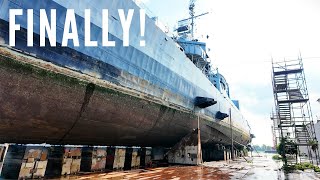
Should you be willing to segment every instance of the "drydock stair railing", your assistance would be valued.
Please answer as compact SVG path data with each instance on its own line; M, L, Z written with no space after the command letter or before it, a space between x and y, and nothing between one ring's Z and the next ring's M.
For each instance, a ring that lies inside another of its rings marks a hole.
M298 60L294 60L278 62L272 62L272 70L273 90L276 112L271 119L274 121L274 129L280 137L278 143L280 142L281 154L283 157L286 165L291 164L299 163L303 162L303 156L301 156L303 151L307 152L310 164L311 163L319 165L319 161L318 142L316 138L315 129L310 104L308 92L303 65L301 56Z

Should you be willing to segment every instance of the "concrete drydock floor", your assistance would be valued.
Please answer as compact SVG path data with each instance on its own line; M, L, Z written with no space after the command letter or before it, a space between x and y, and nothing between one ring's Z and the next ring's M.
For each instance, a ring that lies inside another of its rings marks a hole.
M201 166L174 166L162 168L156 168L144 170L137 170L118 172L90 174L66 177L60 179L108 179L112 180L131 179L139 179L143 180L154 179L169 179L173 180L196 179L215 179L219 180L228 179L245 179L252 180L250 179L273 180L281 180L290 179L294 180L298 179L307 180L320 179L320 174L316 173L312 171L304 171L306 172L299 171L289 174L285 174L281 169L282 163L272 160L272 155L262 155L262 157L247 158L248 162L242 158L234 161L224 162L226 161L214 162L206 162Z

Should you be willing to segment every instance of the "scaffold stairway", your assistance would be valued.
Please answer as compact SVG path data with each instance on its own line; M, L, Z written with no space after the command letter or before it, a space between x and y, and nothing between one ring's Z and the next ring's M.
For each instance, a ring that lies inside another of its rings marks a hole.
M300 147L306 147L308 152L309 161L314 164L319 164L319 154L318 149L312 148L312 144L318 143L316 137L313 119L310 105L308 92L305 77L302 60L300 57L298 60L275 62L272 63L273 71L273 89L276 111L272 118L275 126L275 130L279 131L280 137L281 139L277 141L279 142L284 139L286 139L284 146L288 150L282 152L291 152L296 147L298 155ZM286 154L282 154L285 158L293 155ZM289 163L298 162L297 158ZM286 163L290 161L286 161Z

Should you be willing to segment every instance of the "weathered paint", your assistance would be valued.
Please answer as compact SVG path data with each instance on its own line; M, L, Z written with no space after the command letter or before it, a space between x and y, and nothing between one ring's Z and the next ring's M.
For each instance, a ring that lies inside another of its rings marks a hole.
M80 169L82 172L101 171L102 171L106 169L106 164L107 148L105 147L84 147L82 148L81 163Z
M21 166L19 175L19 179L42 178L45 176L46 166L47 168L47 161L48 151L47 147L27 146L25 152Z
M3 122L0 126L0 132L8 132L0 135L1 139L10 142L24 143L75 144L114 145L167 146L172 146L193 129L197 128L196 117L191 113L161 105L160 103L123 89L115 89L105 83L94 80L88 76L55 66L49 63L42 63L29 56L18 54L4 48L0 48L5 55L0 56L0 79L1 90L0 95L3 101L0 111ZM201 119L200 125L202 130L201 139L203 143L219 142L228 143L226 135L215 130L221 128L222 132L227 131L229 127ZM246 144L245 138L241 137L242 131L234 130L235 140ZM16 131L24 131L24 129L34 129L23 134L12 133ZM93 90L89 88L92 84L87 82L93 81L96 83ZM86 98L91 91L90 99Z
M196 130L191 133L186 136L187 137L182 138L180 142L179 142L169 150L168 155L168 162L174 164L196 165L198 165L201 163L200 157L201 159L201 153L198 148L198 130ZM201 151L201 147L200 150Z
M140 167L140 163L141 149L139 148L133 148L132 156L131 167L132 169L136 169Z
M124 169L125 161L126 149L124 148L116 148L115 151L114 161L113 165L113 169L116 170L122 170Z
M106 166L106 160L107 152L107 148L94 148L93 153L92 161L92 165L91 167L92 171L100 171L105 170Z
M63 161L62 170L61 175L64 175L77 174L79 171L80 173L81 155L81 148L69 147L65 147L65 151Z

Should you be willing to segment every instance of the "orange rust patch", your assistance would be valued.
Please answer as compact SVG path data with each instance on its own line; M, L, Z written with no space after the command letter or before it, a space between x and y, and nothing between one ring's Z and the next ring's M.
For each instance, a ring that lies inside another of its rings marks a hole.
M173 166L175 167L161 168L142 170L130 171L120 172L116 172L99 174L95 174L79 176L73 176L68 179L109 179L113 180L130 179L136 180L163 179L173 180L194 179L210 179L225 180L230 179L230 175L222 172L216 168L207 167L201 166L186 166L188 167Z

